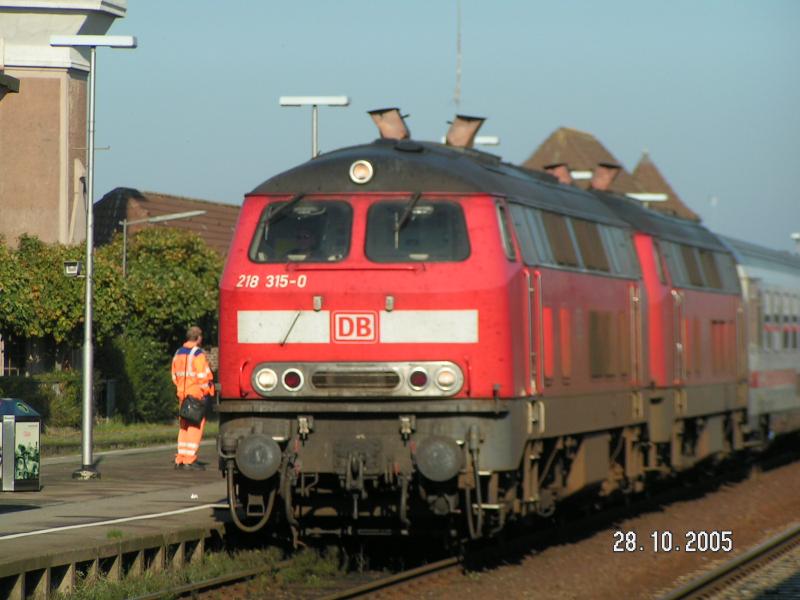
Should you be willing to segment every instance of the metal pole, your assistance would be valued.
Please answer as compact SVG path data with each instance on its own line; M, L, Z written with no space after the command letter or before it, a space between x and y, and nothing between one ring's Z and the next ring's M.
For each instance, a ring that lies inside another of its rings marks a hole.
M126 278L127 268L126 270L127 256L127 227L128 221L126 219L122 221L123 229L123 257L122 264L123 274L123 278Z
M316 158L318 154L318 105L314 104L316 105L312 105L312 158Z
M100 476L93 464L92 449L93 403L93 350L92 335L93 313L92 305L93 293L93 211L95 111L96 51L96 47L90 45L89 96L87 178L86 235L85 278L85 312L84 323L82 413L82 468L72 474L74 478L92 479Z

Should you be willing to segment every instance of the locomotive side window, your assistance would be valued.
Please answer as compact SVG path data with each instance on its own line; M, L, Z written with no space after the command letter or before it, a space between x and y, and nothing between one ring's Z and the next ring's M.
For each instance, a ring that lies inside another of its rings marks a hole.
M552 264L553 260L540 214L537 210L512 203L510 207L512 219L520 245L524 261L527 265Z
M721 279L714 256L714 252L700 248L698 251L703 272L705 276L705 280L709 286L716 289L720 289L723 287Z
M573 228L583 260L586 269L610 272L609 262L596 224L582 219L572 218L571 220Z
M719 252L715 252L714 254L717 267L721 281L722 287L725 291L735 292L739 292L739 281L735 263L731 255Z
M599 230L609 257L611 260L611 264L613 272L620 275L639 276L639 271L638 262L629 233L622 229L615 227L600 225Z
M579 267L578 256L565 217L551 212L542 212L541 215L548 240L553 251L553 255L555 263L562 266Z
M496 205L497 213L497 217L500 230L501 239L506 257L511 261L516 261L516 254L509 229L505 207L499 203Z
M369 259L376 262L451 261L461 261L468 258L470 249L463 211L459 204L445 201L425 202L416 197L405 201L390 200L377 202L370 207L367 215L366 254Z
M689 283L694 286L700 287L704 287L704 282L701 269L697 259L697 252L695 248L684 245L680 245L680 249L684 262L688 276Z
M340 201L295 200L287 202L272 203L265 208L260 218L250 249L249 257L252 261L261 263L306 262L333 262L342 260L349 252L352 218L352 208L348 203Z

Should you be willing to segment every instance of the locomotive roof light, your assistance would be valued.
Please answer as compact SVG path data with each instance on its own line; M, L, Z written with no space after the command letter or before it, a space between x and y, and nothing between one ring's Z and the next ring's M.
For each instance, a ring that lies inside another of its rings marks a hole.
M278 378L276 372L269 368L265 367L254 370L253 382L258 391L263 392L268 392L273 390L276 386L278 382Z
M374 169L371 163L366 160L357 160L350 165L349 173L350 179L355 183L361 185L368 183L372 178L374 174Z
M296 391L303 387L304 379L302 372L297 369L292 368L286 370L283 374L282 378L284 387L289 391Z

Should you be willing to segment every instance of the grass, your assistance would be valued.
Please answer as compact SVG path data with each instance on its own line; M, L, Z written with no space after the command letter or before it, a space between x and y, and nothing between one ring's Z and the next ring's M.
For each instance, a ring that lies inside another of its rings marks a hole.
M273 565L282 560L282 552L276 548L240 551L234 553L222 552L205 554L202 562L187 565L180 570L157 573L150 570L139 576L125 577L119 582L111 581L104 577L88 577L79 575L75 590L70 594L59 594L55 596L58 600L120 600L157 592L168 588L211 579L224 575L256 567ZM257 579L259 586L271 586L302 585L318 587L333 578L341 575L338 556L335 552L319 553L312 550L306 550L294 556L289 566L271 575L267 573Z
M93 448L97 451L158 445L174 443L177 438L178 427L177 423L144 423L126 424L119 421L110 420L96 423L93 428ZM81 429L72 428L48 427L41 437L41 451L43 457L73 454L79 453L81 449ZM218 433L218 421L207 421L204 433L204 440L214 436Z

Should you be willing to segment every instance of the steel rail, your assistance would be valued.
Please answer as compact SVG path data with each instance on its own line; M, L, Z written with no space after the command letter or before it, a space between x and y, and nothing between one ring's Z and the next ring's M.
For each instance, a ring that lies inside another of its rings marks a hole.
M417 579L459 568L461 564L460 557L451 557L382 578L342 591L323 596L320 600L344 600L361 596Z
M754 573L765 565L773 561L794 548L800 545L800 525L795 525L715 569L702 575L662 597L660 600L682 600L692 598L703 598L719 592L744 576Z

